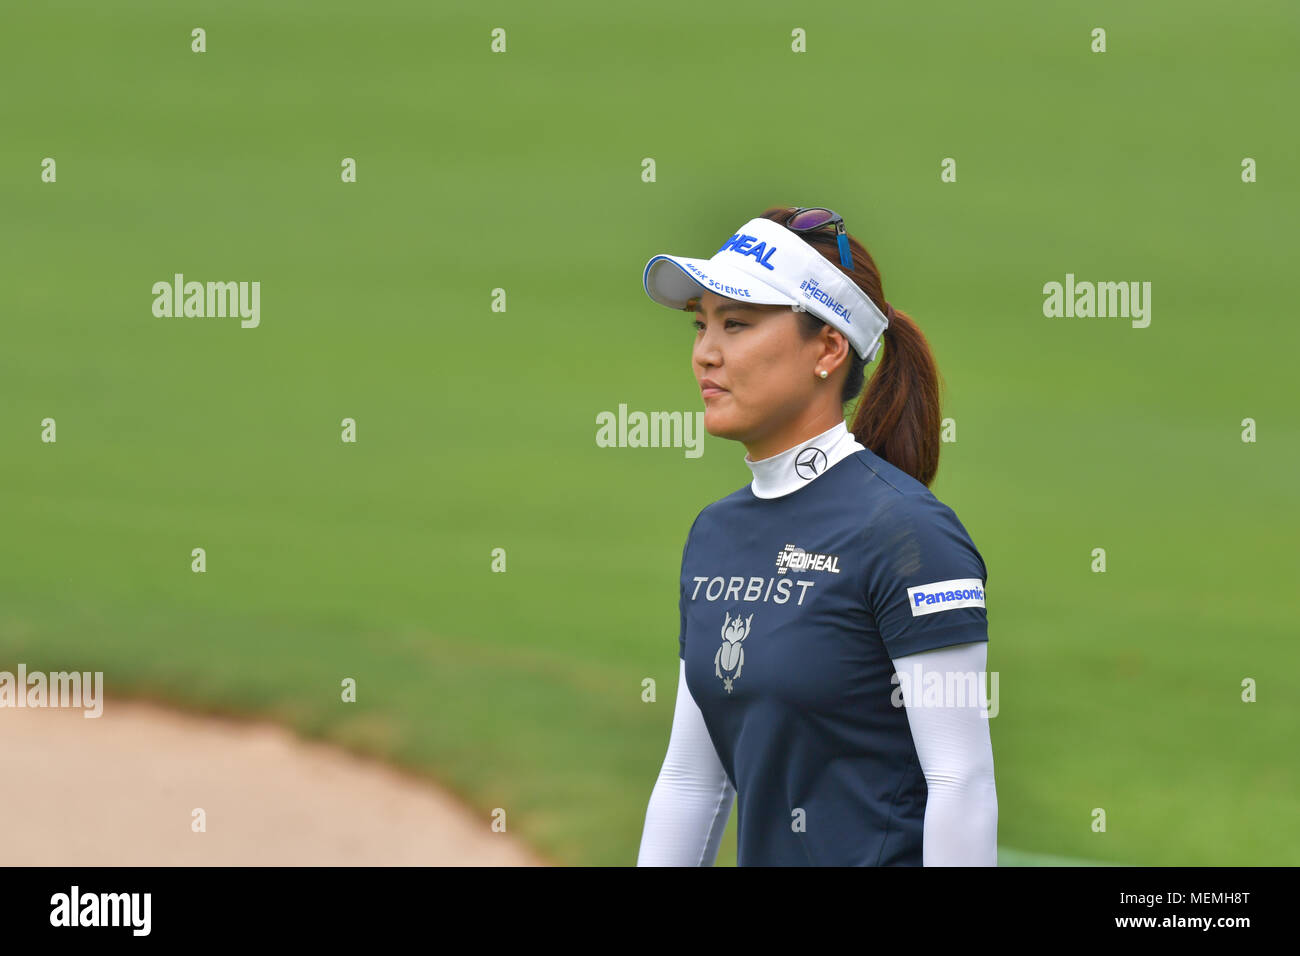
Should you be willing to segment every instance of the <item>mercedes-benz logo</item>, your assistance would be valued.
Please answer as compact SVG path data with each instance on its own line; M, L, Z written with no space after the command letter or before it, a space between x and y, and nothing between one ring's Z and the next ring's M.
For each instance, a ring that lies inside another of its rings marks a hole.
M806 479L814 478L826 468L827 456L817 447L807 447L796 456L795 466L796 472L799 477Z

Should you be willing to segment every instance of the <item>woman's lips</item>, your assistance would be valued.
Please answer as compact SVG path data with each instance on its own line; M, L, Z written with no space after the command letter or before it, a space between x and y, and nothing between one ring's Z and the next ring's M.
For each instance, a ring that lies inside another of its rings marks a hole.
M706 386L702 388L702 397L706 399L710 397L714 397L718 395L725 394L727 390L719 387L711 386Z

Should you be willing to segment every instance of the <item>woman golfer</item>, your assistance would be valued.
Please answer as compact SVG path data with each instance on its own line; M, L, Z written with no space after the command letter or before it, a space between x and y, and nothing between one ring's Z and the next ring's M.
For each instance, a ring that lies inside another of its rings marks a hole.
M954 512L929 492L939 458L940 406L936 370L925 339L910 319L885 303L877 265L830 209L779 207L745 223L709 260L659 254L646 265L642 283L655 302L694 314L693 370L700 385L708 433L743 443L753 481L698 513L684 545L680 582L680 683L666 758L649 800L637 865L713 865L732 804L738 796L738 865L996 865L997 800L984 686L987 640L984 561ZM884 343L885 352L848 430L842 410L863 389L864 369Z

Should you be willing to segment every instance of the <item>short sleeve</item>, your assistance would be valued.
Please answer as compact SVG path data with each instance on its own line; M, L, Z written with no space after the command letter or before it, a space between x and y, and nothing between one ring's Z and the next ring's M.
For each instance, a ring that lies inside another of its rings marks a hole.
M685 590L684 584L680 586L679 607L680 617L679 640L679 658L684 661L685 657L686 614L685 611Z
M891 496L869 521L863 538L866 600L891 658L951 645L988 640L985 588L987 577L986 565L963 525L952 510L931 494Z
M683 548L681 569L679 575L679 614L680 618L679 631L679 658L685 661L686 619L686 604L685 591L686 587L685 568L687 555L695 528L703 511L693 521Z

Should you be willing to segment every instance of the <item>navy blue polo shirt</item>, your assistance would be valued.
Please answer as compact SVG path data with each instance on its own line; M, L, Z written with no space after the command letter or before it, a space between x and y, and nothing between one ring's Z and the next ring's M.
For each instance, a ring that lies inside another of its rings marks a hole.
M891 659L934 648L989 639L983 589L988 575L982 558L955 513L919 482L865 448L842 459L807 484L779 498L758 498L748 485L700 511L688 535L682 562L680 656L685 662L687 683L738 798L738 865L920 865L927 788L904 709L890 703L898 688Z

